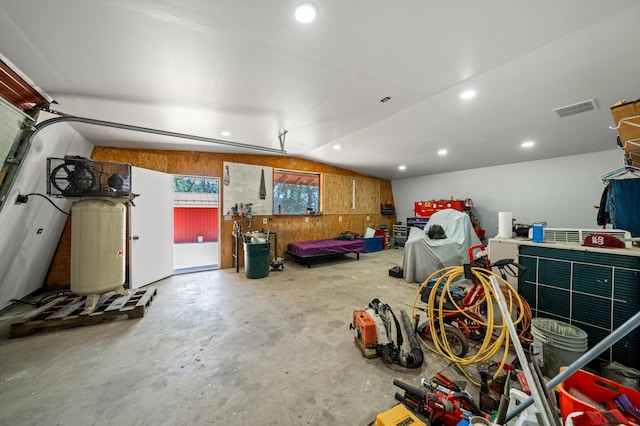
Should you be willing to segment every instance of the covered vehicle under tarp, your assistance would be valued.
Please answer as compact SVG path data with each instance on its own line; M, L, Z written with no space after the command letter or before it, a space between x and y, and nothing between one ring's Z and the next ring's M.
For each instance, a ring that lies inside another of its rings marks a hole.
M445 267L452 266L459 266L469 262L468 253L469 247L481 244L473 228L469 215L452 209L447 209L436 212L432 215L423 230L411 227L409 235L404 247L404 254L403 265L405 282L422 282L433 273ZM440 225L444 230L446 239L432 239L428 237L428 229L434 225Z

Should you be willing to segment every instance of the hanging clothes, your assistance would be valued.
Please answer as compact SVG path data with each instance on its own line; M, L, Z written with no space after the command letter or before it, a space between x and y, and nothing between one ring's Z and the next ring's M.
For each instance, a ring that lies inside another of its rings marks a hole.
M640 203L637 201L640 200L640 178L631 178L629 179L614 179L610 180L609 185L608 209L612 224L614 228L626 230L630 232L632 237L640 237Z
M261 179L260 183L259 196L261 200L267 199L266 198L266 187L265 182L264 169L262 169L261 172Z
M601 198L597 214L597 225L601 226L605 226L607 224L611 223L611 219L607 208L607 204L609 191L609 184L605 185Z

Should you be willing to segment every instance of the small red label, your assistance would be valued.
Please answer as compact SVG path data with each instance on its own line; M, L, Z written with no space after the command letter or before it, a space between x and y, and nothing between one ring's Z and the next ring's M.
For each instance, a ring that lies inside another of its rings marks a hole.
M122 258L124 255L124 250L120 249L122 250L118 250L117 253L117 258Z

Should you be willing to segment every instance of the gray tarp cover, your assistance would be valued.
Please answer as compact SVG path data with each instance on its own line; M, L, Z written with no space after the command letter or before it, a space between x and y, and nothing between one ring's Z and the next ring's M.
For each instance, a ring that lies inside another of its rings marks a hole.
M412 227L404 247L404 257L403 261L404 279L408 282L422 282L433 273L445 267L450 266L462 265L469 262L468 255L469 247L481 244L473 228L469 216L465 213L450 209L444 209L433 214L423 230ZM436 224L443 227L447 238L439 240L429 239L427 235L429 227Z

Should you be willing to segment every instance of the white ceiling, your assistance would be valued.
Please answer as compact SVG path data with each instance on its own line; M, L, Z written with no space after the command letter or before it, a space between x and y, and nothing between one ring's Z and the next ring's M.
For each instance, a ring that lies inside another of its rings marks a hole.
M285 150L289 155L338 166L382 178L392 179L615 149L616 134L609 108L615 101L640 97L640 2L633 0L511 0L438 2L425 0L315 0L320 15L314 23L303 25L292 19L296 0L28 0L0 0L0 52L56 101L53 109L72 115L279 149L278 133L286 129ZM74 124L94 145L229 152L259 153L263 152L83 124ZM584 101L595 97L600 109L560 119L551 109ZM473 100L462 101L458 95L468 88L478 92ZM519 146L525 139L537 142L527 151ZM442 147L449 151L445 158L435 154ZM405 172L398 171L400 163L408 166ZM231 131L231 136L220 136L223 130Z

